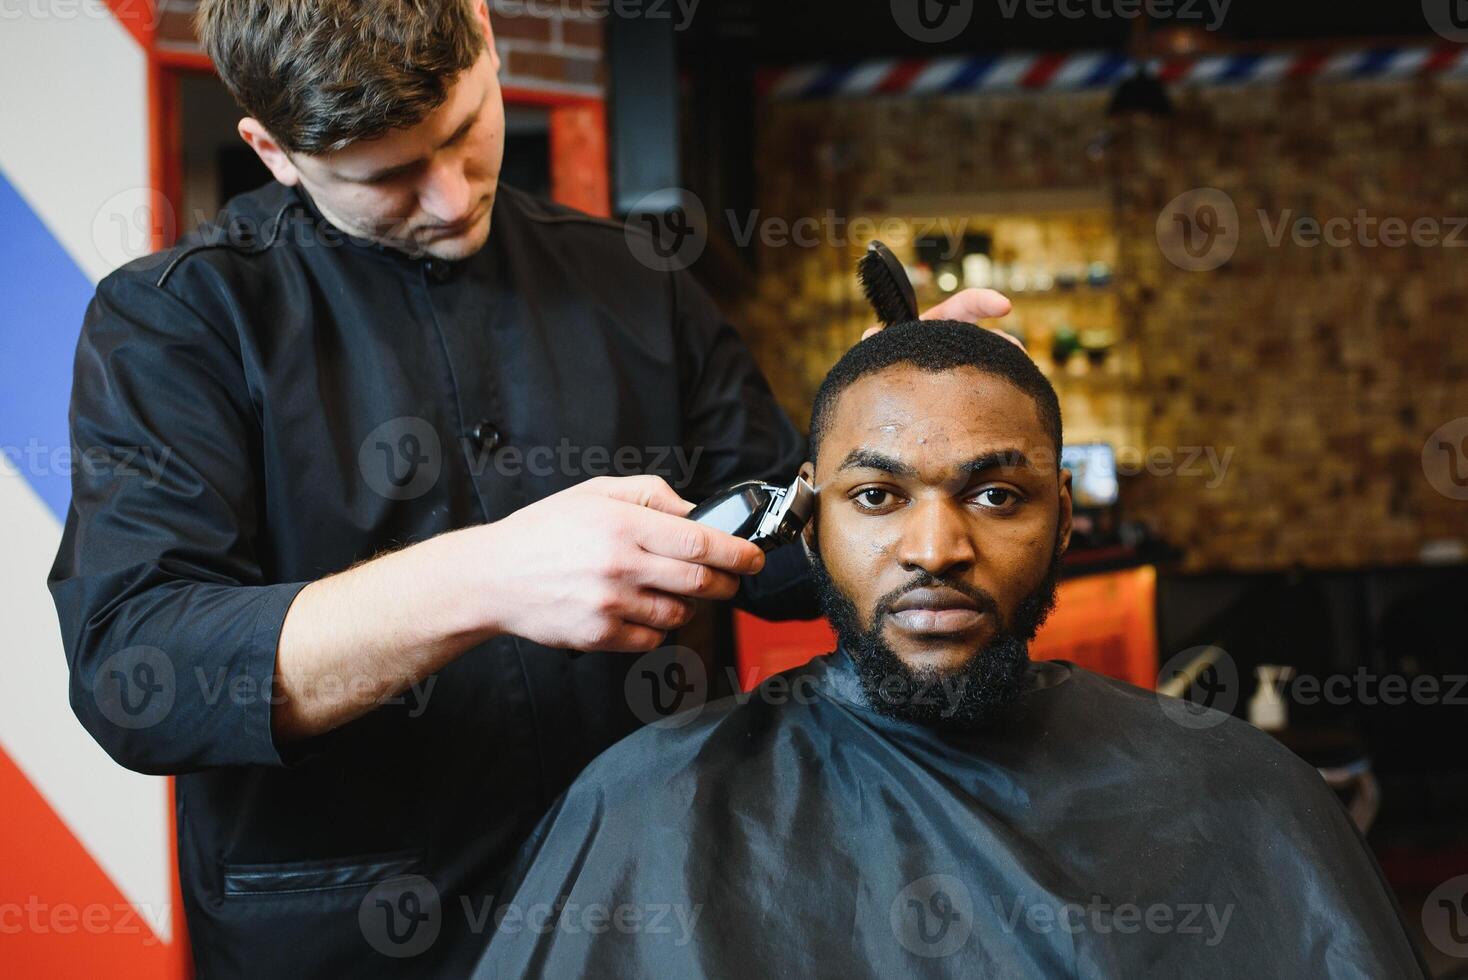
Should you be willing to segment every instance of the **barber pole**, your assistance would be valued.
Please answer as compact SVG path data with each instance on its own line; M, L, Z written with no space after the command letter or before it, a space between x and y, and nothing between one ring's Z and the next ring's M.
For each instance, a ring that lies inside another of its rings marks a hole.
M1185 86L1273 83L1289 79L1353 80L1436 75L1468 79L1468 46L1455 45L1312 52L1255 53L1140 60L1112 52L953 56L925 59L881 59L851 64L815 64L771 71L764 77L763 93L774 101L874 96L915 96L981 92L1072 91L1113 87L1143 66L1166 83Z

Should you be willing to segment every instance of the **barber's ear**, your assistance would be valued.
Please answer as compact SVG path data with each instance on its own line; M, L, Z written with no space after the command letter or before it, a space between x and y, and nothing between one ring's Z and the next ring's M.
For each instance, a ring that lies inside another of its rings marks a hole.
M808 558L811 557L815 531L815 525L818 518L819 504L819 494L817 493L812 503L812 516L802 529L800 537L802 545ZM803 463L799 471L799 476L812 486L816 487L814 463L808 461Z
M485 35L491 60L492 68L497 75L500 69L500 57L496 48L495 39L489 17L487 5L487 0L481 0L476 7L476 18L479 22Z
M240 120L237 126L238 134L254 151L271 172L277 181L286 186L295 186L299 181L299 172L293 162L284 150L258 120L252 117L247 117Z

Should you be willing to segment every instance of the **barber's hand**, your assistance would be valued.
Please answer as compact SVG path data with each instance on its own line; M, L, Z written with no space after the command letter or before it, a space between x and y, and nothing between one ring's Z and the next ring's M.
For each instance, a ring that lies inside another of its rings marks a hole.
M728 599L738 590L739 576L755 573L764 566L764 553L753 543L684 518L695 505L679 497L663 479L653 476L599 477L544 499L484 528L483 560L492 563L483 601L494 606L487 616L500 631L547 646L580 650L639 652L658 648L667 632L688 623L695 598Z
M923 320L953 320L977 324L983 319L995 319L1008 315L1013 307L1011 301L996 290L971 288L960 291L921 315ZM1024 350L1024 345L1011 334L993 327L988 327L993 331ZM874 326L865 331L862 336L863 340L881 331L882 326Z

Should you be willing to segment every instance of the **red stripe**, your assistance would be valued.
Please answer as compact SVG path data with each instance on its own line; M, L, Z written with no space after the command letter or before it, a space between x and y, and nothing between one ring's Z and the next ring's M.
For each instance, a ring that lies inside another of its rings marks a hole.
M1040 56L1020 80L1020 86L1028 88L1044 87L1068 59L1066 54L1048 54Z
M1454 47L1441 47L1434 50L1421 67L1422 72L1429 73L1443 70L1454 65L1462 54L1464 49L1458 45Z
M880 94L891 94L905 92L919 73L926 68L929 63L926 59L909 59L901 62L891 70L887 76L880 82L875 91Z
M134 0L106 0L113 14L139 45L147 52L152 46L155 26L151 18L155 3L141 3Z
M1164 82L1173 82L1179 80L1191 69L1195 62L1191 59L1170 59L1162 65L1158 74L1160 80Z
M1286 77L1293 78L1305 78L1318 73L1329 57L1328 53L1320 52L1314 52L1299 55L1286 72Z

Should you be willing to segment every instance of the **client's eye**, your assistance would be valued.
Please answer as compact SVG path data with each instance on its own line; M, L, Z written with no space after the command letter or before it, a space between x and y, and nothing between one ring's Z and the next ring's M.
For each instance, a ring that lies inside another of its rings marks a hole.
M867 510L881 510L888 506L894 501L895 497L890 491L877 487L872 487L858 491L853 498L857 503L859 508Z
M1002 487L990 487L982 490L974 497L987 509L1002 509L1011 505L1020 499L1018 493ZM996 502L992 495L1000 495L1004 498Z

